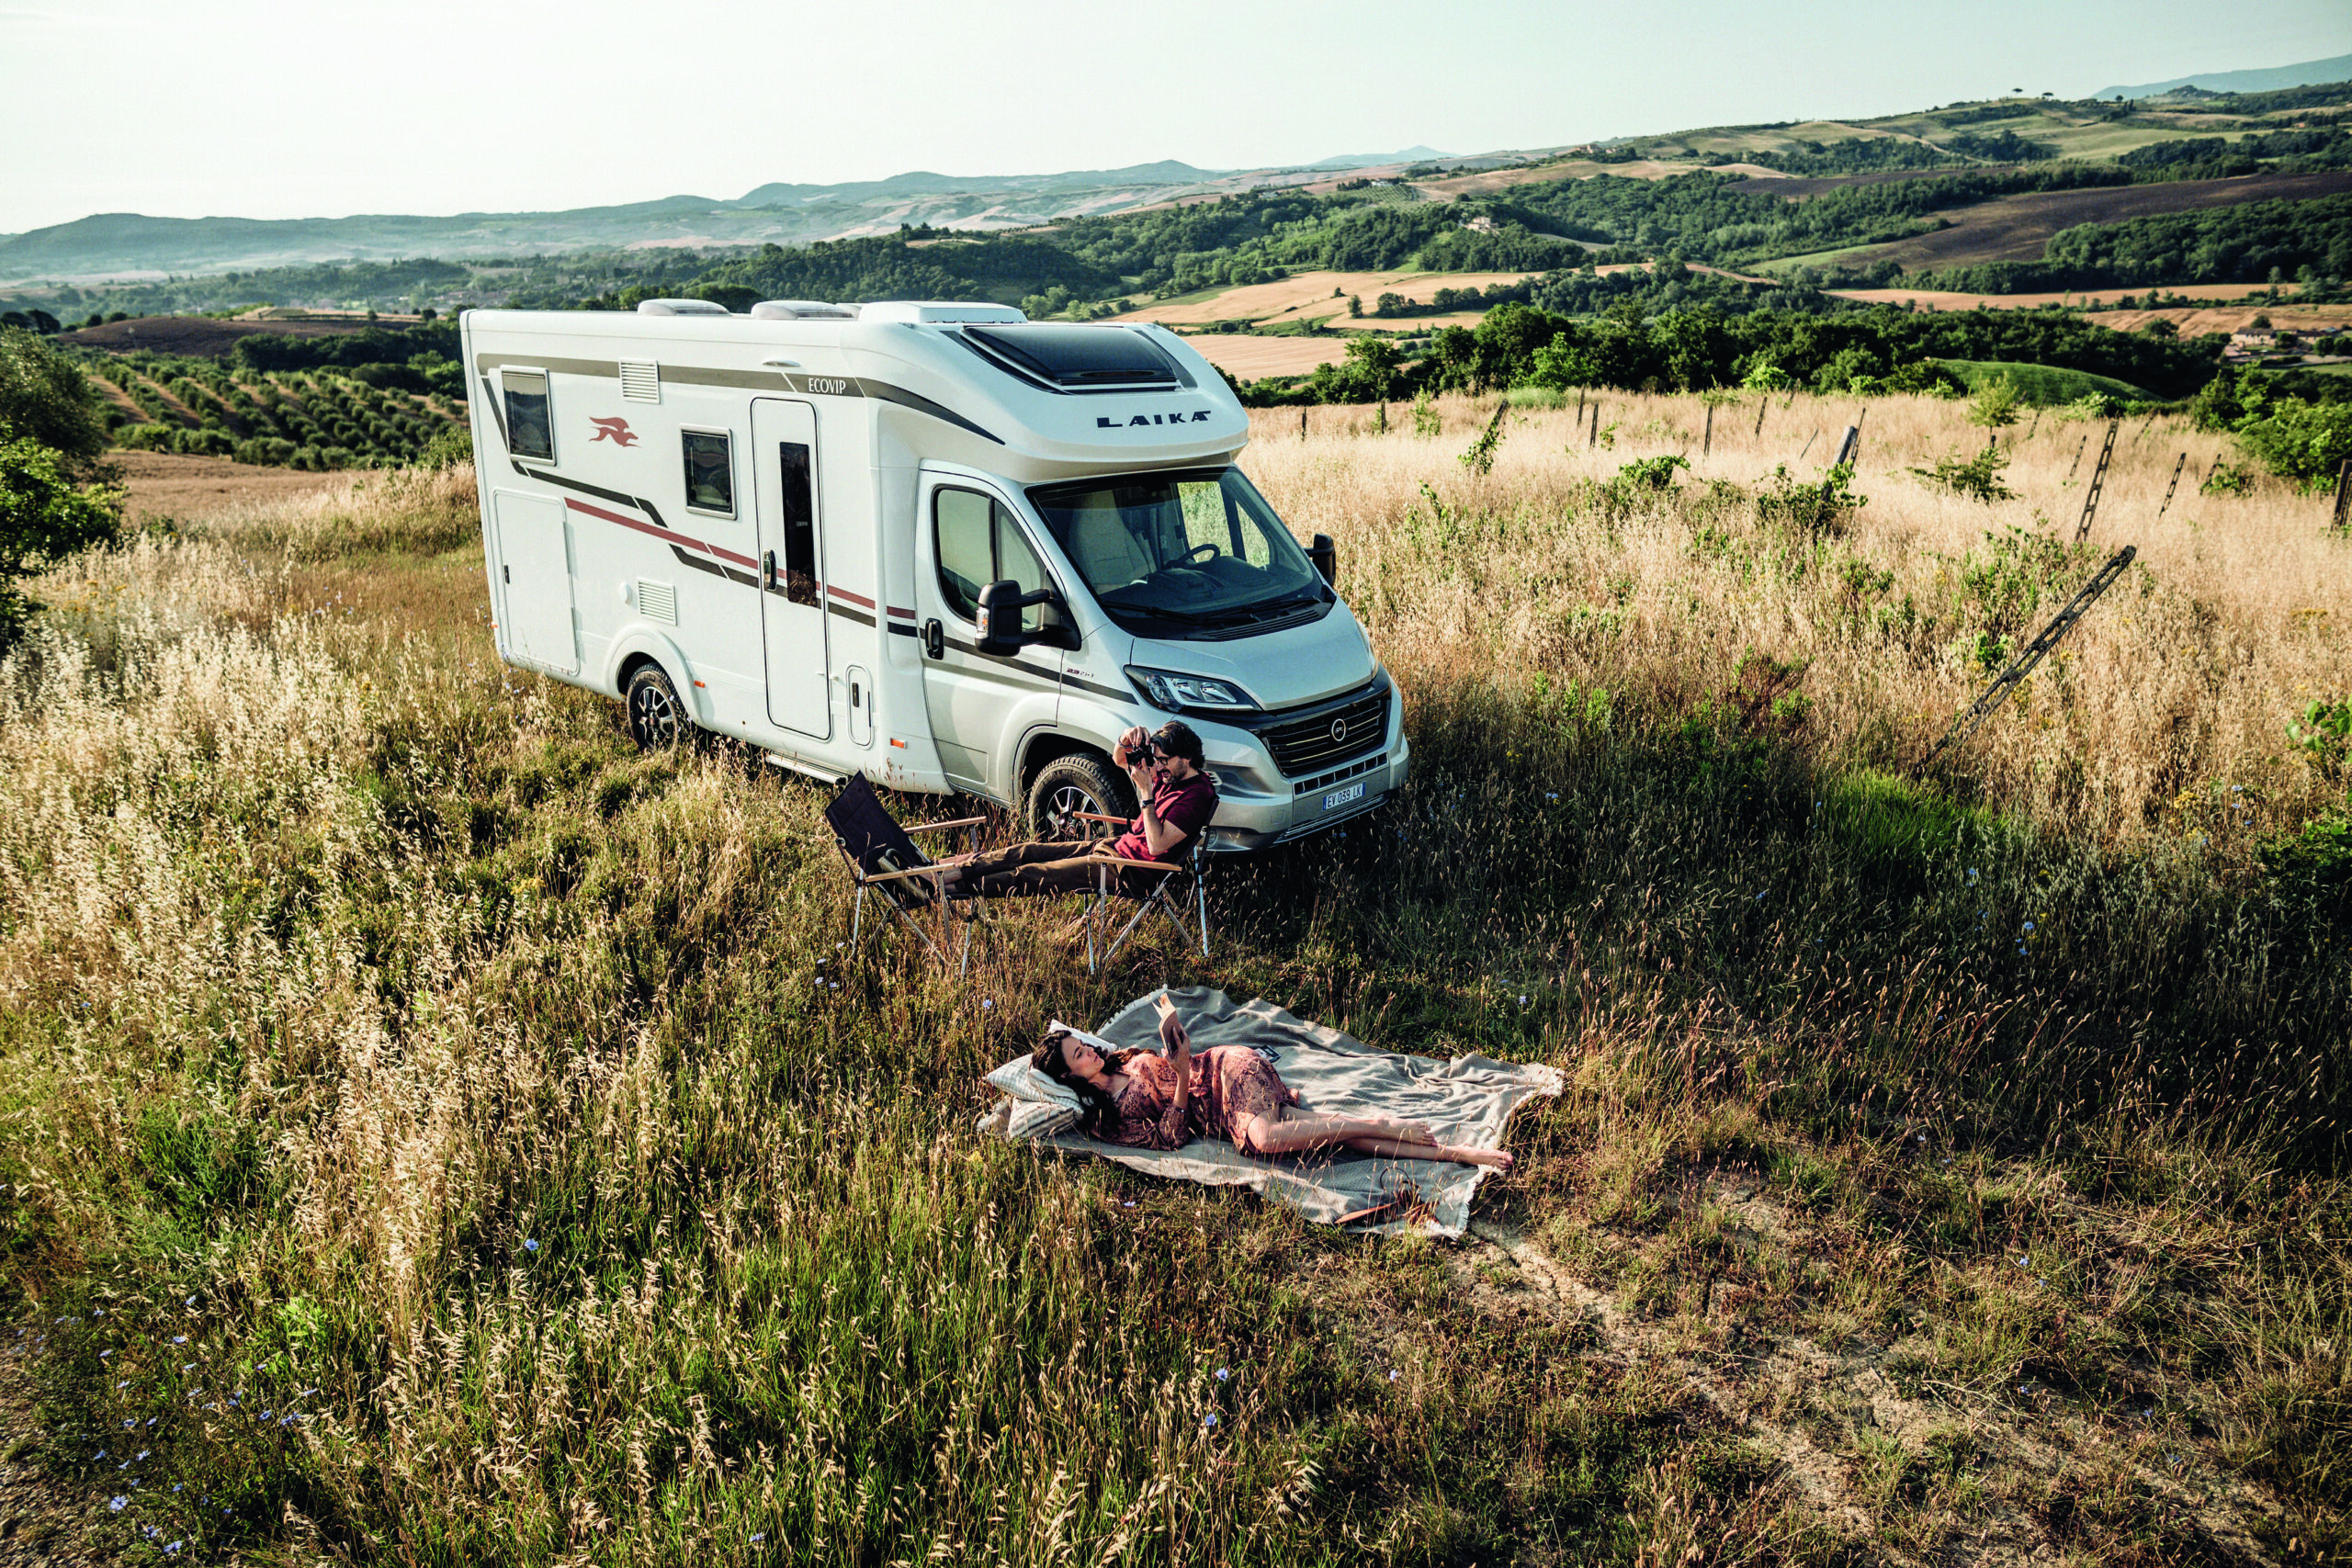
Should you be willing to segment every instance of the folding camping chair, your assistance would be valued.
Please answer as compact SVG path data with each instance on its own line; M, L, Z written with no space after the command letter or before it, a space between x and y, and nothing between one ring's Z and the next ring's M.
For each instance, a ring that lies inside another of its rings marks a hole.
M855 951L862 931L863 904L869 890L874 890L935 957L943 958L948 906L941 882L950 867L935 863L914 843L911 834L978 827L987 820L982 816L904 827L892 818L865 775L853 773L823 812L857 888L851 944ZM958 974L967 973L971 919L966 919ZM937 942L918 918L926 912L936 912L942 923Z
M1195 933L1187 923L1183 905L1193 902L1198 923L1197 944L1204 960L1210 954L1205 901L1206 829L1195 833L1181 863L1126 860L1107 854L1091 858L1098 866L1097 884L1085 910L1090 975L1109 964L1137 927L1156 908L1163 912L1188 948L1195 942ZM1095 936L1096 914L1119 897L1133 900L1137 907L1097 961ZM1124 884L1121 873L1159 874L1159 878L1148 891L1136 892ZM1129 819L1090 813L1070 813L1070 818L1125 829ZM1189 876L1192 897L1187 900L1175 887Z

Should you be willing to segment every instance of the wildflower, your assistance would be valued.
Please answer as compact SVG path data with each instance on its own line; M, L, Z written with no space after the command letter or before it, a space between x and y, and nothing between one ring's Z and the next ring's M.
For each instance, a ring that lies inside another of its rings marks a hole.
M91 1315L95 1318L104 1317L106 1314L104 1307L94 1308Z
M1219 1424L1219 1416L1216 1412L1211 1411L1205 1415L1204 1421L1204 1430L1214 1430Z
M118 1382L117 1388L119 1392L128 1387L128 1380Z
M992 998L984 998L982 1004L984 1010L992 1010L993 1006L993 1002Z
M1519 998L1520 1005L1523 1007L1527 1006L1529 1002L1529 997L1525 994L1521 994Z
M1136 1201L1131 1200L1123 1201L1122 1207L1132 1208L1136 1206Z
M1396 1369L1391 1369L1388 1375L1388 1381L1393 1383L1394 1382L1397 1381L1401 1374L1399 1371Z
M166 1545L164 1550L167 1555L177 1555L181 1550L185 1541L176 1540Z
M174 1337L172 1342L175 1345L181 1345L187 1343L187 1337L184 1335Z
M756 1544L763 1541L765 1532L758 1532L752 1535L749 1539L750 1543Z
M147 1458L152 1450L141 1450L135 1457L134 1462L138 1461L142 1461Z
M187 1297L184 1305L187 1307L192 1308L196 1303L196 1297L193 1295Z
M1229 1373L1227 1367L1220 1366L1215 1372L1215 1377L1221 1382L1228 1381Z
M523 1245L527 1252L535 1253L539 1250L539 1244L535 1238L526 1238Z
M100 1351L101 1359L110 1358L113 1352L111 1348Z
M2018 1257L2014 1260L2017 1267L2023 1269L2029 1267L2029 1259L2025 1257Z
M2023 930L2030 934L2036 928L2034 921L2028 920L2023 923Z
M182 1365L181 1369L184 1373L190 1371L194 1370L196 1363L187 1363Z
M119 1512L128 1506L129 1498L123 1495L115 1495L110 1499L108 1505L109 1510L113 1512Z
M184 1490L184 1483L175 1483L173 1490L175 1494Z

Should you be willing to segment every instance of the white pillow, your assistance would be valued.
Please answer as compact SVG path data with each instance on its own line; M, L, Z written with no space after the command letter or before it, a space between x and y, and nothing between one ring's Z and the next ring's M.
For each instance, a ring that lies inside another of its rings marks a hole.
M1075 1125L1084 1107L1074 1091L1032 1066L1028 1053L1016 1056L985 1077L984 1081L1011 1098L1010 1114L1003 1134L1013 1140L1049 1135ZM1068 1031L1098 1051L1108 1052L1119 1049L1108 1041L1056 1021L1051 1026Z

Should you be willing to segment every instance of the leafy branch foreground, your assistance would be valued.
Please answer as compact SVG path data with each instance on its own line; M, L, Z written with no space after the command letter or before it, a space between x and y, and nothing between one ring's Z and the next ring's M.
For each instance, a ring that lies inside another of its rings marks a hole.
M1040 937L1055 912L1022 912L961 989L880 940L853 954L815 793L720 752L635 756L605 704L489 661L478 558L430 511L400 525L361 505L335 555L322 522L87 556L41 591L53 608L0 673L0 1257L46 1399L37 1462L87 1496L95 1538L130 1562L330 1554L382 1562L1879 1562L2041 1544L2096 1561L2303 1560L2345 1549L2351 1338L2340 1123L2347 932L2291 887L2155 841L2109 845L1841 761L1735 686L1473 677L1396 634L1417 766L1405 798L1341 836L1218 875L1219 957L1203 971L1150 949L1098 983ZM1002 1147L972 1134L973 1079L1056 1017L1094 1017L1151 985L1195 979L1278 999L1380 1043L1556 1062L1570 1093L1518 1123L1519 1174L1488 1186L1474 1244L1367 1243L1235 1199ZM1702 564L1750 547L1838 550L1727 499L1595 492L1549 542L1679 529ZM1379 525L1486 531L1484 547L1426 547L1466 572L1507 547L1488 513ZM249 541L300 536L300 562Z

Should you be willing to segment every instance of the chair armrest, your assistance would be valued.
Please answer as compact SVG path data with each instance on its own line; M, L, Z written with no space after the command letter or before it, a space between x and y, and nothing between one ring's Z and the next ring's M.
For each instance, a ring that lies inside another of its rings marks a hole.
M944 876L952 867L942 865L932 865L861 876L860 881L868 884L888 882L920 876Z
M1125 825L1131 821L1128 818L1080 812L1069 814L1075 818L1081 820L1117 825Z
M1091 855L1078 858L1080 863L1118 868L1124 870L1151 871L1166 874L1177 873L1184 869L1182 865L1148 860L1139 860L1110 855Z
M983 824L988 820L985 817L973 817L965 818L929 823L908 827L903 829L910 834L961 828Z

